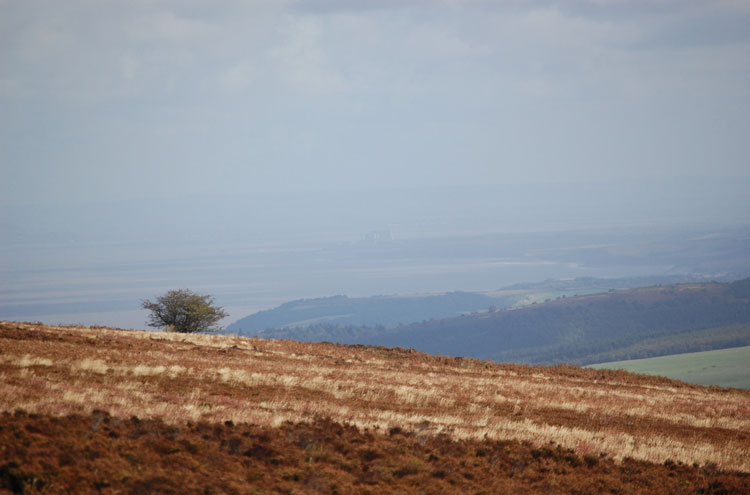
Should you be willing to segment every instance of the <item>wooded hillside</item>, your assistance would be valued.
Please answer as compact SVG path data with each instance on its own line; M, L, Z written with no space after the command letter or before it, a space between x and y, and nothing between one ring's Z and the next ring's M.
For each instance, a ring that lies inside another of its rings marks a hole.
M317 324L307 328L282 329L260 333L262 337L408 347L435 354L472 357L503 362L585 364L750 345L750 278L730 283L691 283L623 290L575 297L563 297L543 303L495 312L483 312L444 319L417 323L392 329Z

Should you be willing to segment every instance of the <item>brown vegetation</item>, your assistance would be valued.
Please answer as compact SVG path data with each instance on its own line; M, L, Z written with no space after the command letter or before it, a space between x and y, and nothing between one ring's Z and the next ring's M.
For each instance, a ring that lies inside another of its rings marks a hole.
M732 493L747 492L750 455L750 392L688 385L676 381L621 372L564 367L541 368L426 355L408 350L238 338L0 322L0 411L22 410L34 415L4 415L0 420L0 486L22 482L33 494L34 483L95 483L86 473L102 473L101 492L139 492L134 482L152 480L140 492L186 492L172 487L172 473L191 487L213 486L217 493L247 492L231 483L246 483L252 487L285 487L286 492L385 493L383 486L426 486L425 493L515 490L534 485L537 493L570 491L628 493ZM66 452L86 461L61 470L59 456ZM275 453L258 458L243 455L256 444ZM295 435L321 435L323 439L296 442ZM243 436L243 432L269 439L267 444ZM240 433L230 434L226 422ZM90 427L97 421L108 427Z
M58 417L2 413L0 424L0 486L17 493L88 493L145 495L157 493L208 494L280 493L343 494L463 493L480 494L510 493L537 494L561 493L592 494L606 493L671 494L738 494L750 492L750 475L720 472L712 465L697 467L670 461L660 465L627 459L618 464L606 456L578 453L555 446L536 447L515 441L455 441L444 435L434 436L404 432L397 428L379 434L319 419L309 423L283 424L279 428L204 422L170 425L158 420L113 417L99 410L90 415Z

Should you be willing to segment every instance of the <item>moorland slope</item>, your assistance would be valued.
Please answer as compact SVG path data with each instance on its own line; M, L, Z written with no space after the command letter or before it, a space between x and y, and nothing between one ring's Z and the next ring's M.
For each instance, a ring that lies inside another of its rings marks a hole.
M537 367L426 355L412 350L241 338L0 322L0 488L17 493L306 493L572 493L750 493L750 391L710 388L619 371L595 370L569 366Z

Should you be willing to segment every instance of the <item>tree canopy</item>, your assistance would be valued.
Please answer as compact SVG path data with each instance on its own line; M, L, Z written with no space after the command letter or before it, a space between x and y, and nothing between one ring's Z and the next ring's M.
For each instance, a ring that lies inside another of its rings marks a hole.
M169 290L166 294L157 298L155 302L147 300L142 302L142 308L152 311L146 324L152 327L162 328L183 333L192 333L208 331L217 331L222 328L216 324L221 320L229 315L220 307L215 306L213 297L196 293L188 289Z

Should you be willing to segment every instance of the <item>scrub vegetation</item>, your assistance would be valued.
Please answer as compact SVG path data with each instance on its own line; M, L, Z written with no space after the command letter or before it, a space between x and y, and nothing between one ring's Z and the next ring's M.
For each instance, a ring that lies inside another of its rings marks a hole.
M142 302L142 307L150 311L148 326L165 329L182 333L191 333L211 331L217 331L222 328L217 325L220 320L228 315L223 309L214 305L213 297L196 293L188 289L181 289L177 290L171 290L159 297L154 302L147 300Z
M71 483L109 493L169 493L181 481L189 492L240 493L274 487L284 493L383 493L405 491L484 493L525 488L528 493L568 493L627 492L632 483L634 493L750 493L750 391L704 387L621 371L585 369L571 366L536 367L430 355L404 349L279 341L211 335L69 327L3 322L0 328L0 445L0 485L40 493L72 492Z

